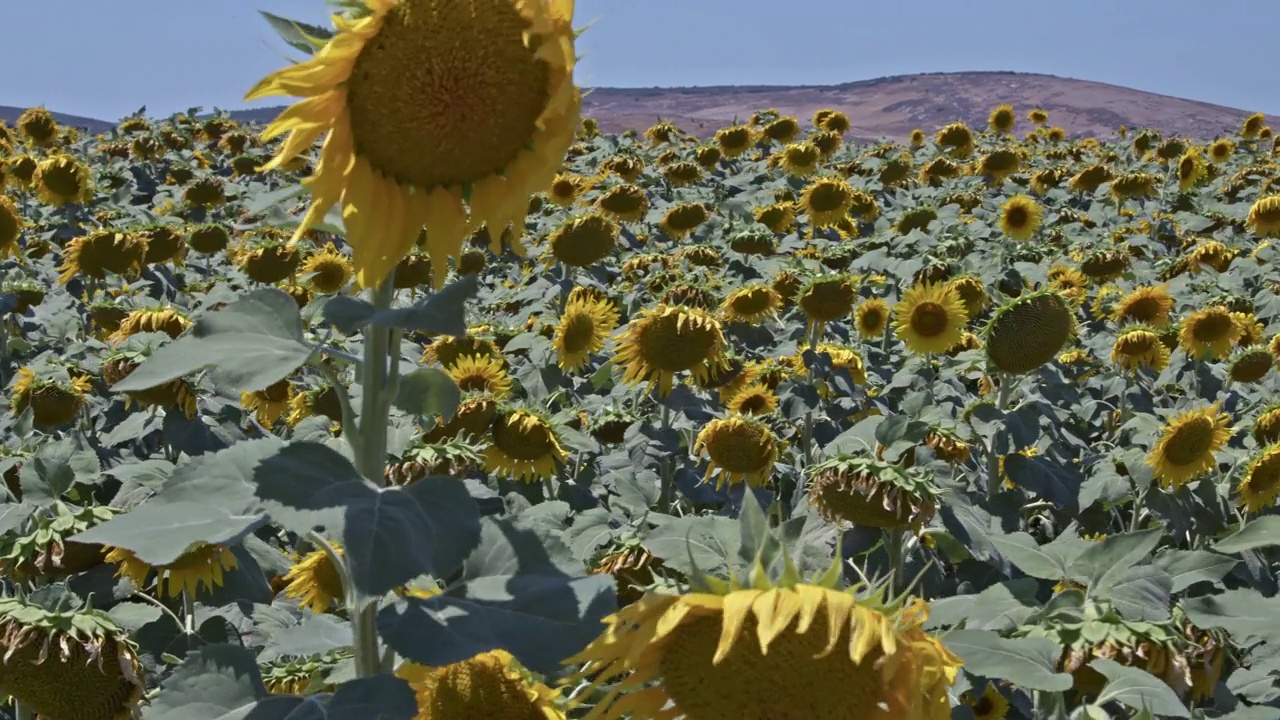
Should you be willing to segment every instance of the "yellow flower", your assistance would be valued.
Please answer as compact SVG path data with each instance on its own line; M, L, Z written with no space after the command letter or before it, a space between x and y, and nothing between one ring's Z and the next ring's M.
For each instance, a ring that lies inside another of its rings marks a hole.
M265 427L269 428L289 413L293 387L287 380L281 380L266 388L241 394L241 403L246 411L254 412L257 420Z
M326 550L322 547L308 553L292 566L284 577L285 586L283 591L286 597L298 599L303 607L309 608L313 613L320 614L328 612L334 603L343 603L345 596L344 589L339 571ZM344 551L339 544L333 541L328 541L341 557Z
M985 331L985 347L988 360L997 369L1005 373L1022 374L1031 372L1054 359L1075 332L1076 324L1072 308L1062 295L1051 290L1023 293L997 310Z
M719 311L730 321L749 323L758 323L768 318L775 317L783 302L782 297L769 284L757 283L744 286L727 296Z
M659 224L665 234L674 239L682 239L708 220L710 216L706 206L701 203L680 203L670 207L663 216Z
M1003 134L1012 132L1016 122L1016 115L1012 106L1008 104L1002 104L993 109L988 119L988 127L994 132Z
M935 142L952 156L958 158L968 157L974 150L974 136L970 128L964 122L956 122L942 128L935 134Z
M1001 209L1000 226L1003 233L1014 240L1025 241L1033 237L1040 226L1043 215L1043 207L1031 197L1026 195L1016 195L1006 200Z
M566 303L555 332L553 343L558 355L558 364L567 371L577 371L585 365L592 354L602 350L610 334L616 327L619 321L618 311L607 300L582 296L570 298Z
M37 197L45 204L56 207L71 204L85 204L93 197L92 171L87 167L68 154L55 154L42 161L37 165L32 182L36 189Z
M1272 444L1266 447L1251 463L1239 484L1239 506L1247 513L1255 514L1275 503L1280 494L1280 445Z
M707 454L709 461L704 480L719 470L717 489L727 484L732 485L744 482L754 486L763 486L772 474L773 465L780 452L779 442L773 432L764 422L744 416L731 416L712 420L699 433L692 448L695 455Z
M463 392L481 392L498 399L505 397L511 390L512 382L508 376L502 359L484 355L467 355L459 358L444 370Z
M646 382L657 386L659 396L664 397L670 393L676 373L687 371L699 382L706 380L713 367L719 364L726 345L720 323L708 313L698 309L664 304L654 309L644 310L630 321L617 341L617 351L613 361L624 368L624 383L635 384Z
M714 136L714 140L723 158L735 158L747 152L753 146L755 137L751 127L744 125L736 125L718 130Z
M1111 360L1125 370L1131 370L1141 367L1148 367L1157 372L1162 371L1168 364L1170 355L1168 350L1162 342L1158 334L1152 329L1140 325L1127 327L1118 335L1113 345Z
M463 720L486 718L497 720L564 720L566 715L553 704L560 693L531 677L507 651L498 649L477 654L466 660L441 667L426 667L410 662L400 665L395 674L407 682L415 694L419 711L413 720Z
M148 577L153 570L156 574L158 591L162 596L177 597L184 591L193 600L201 586L209 592L223 584L224 572L236 569L239 563L231 550L225 546L200 543L186 549L178 559L166 565L153 566L139 558L130 550L118 547L111 547L105 558L107 562L118 566L116 576L127 578L140 588L144 587Z
M1212 305L1201 310L1191 313L1182 320L1179 332L1179 343L1188 354L1197 359L1207 356L1213 359L1219 359L1227 356L1235 346L1243 332L1228 309L1220 305Z
M1280 195L1272 195L1267 197L1259 198L1251 207L1246 219L1246 224L1250 231L1258 235L1280 235Z
M18 130L31 144L37 147L48 147L54 144L58 139L59 127L52 114L44 106L26 108L19 117L16 124Z
M302 279L313 291L323 294L331 294L339 292L346 286L353 272L350 260L335 247L330 245L321 252L313 254L304 261L301 268Z
M780 157L779 163L785 172L796 177L806 177L813 174L817 171L821 158L821 154L817 147L809 142L789 143L777 157Z
M1004 720L1010 708L1010 703L996 688L993 683L988 683L982 694L975 699L968 691L961 696L962 701L970 707L976 720Z
M365 12L355 19L334 18L338 33L311 59L272 73L247 94L247 101L277 94L306 98L285 110L263 133L264 140L289 133L265 171L281 167L327 133L315 174L308 181L313 201L293 237L294 242L339 202L360 287L377 286L413 246L424 224L437 285L445 279L448 257L457 256L471 229L487 223L497 240L507 226L522 227L529 195L549 186L579 124L581 97L572 77L575 62L572 0L527 3L522 0L364 0Z
M833 226L848 215L854 201L854 190L843 178L825 177L814 181L806 187L799 202L808 215L810 223L816 228L823 228Z
M1167 286L1144 286L1136 288L1119 301L1112 313L1112 319L1116 322L1135 322L1150 325L1156 328L1162 328L1168 324L1174 300L1167 290Z
M569 455L560 444L554 429L548 420L528 410L519 409L498 415L490 429L490 444L485 453L485 469L492 474L513 480L534 483L542 479L553 477Z
M38 428L49 429L71 422L85 405L87 396L93 388L87 376L67 377L63 378L38 375L35 371L27 367L20 367L10 389L10 411L18 416L30 409L33 415L33 423Z
M0 194L0 258L10 257L19 254L21 249L18 242L22 231L25 226L25 222L13 200L6 196Z
M860 335L866 338L878 338L883 335L888 324L890 309L888 303L880 298L872 298L862 302L855 308L854 315L855 325Z
M606 212L614 219L620 222L637 222L642 220L649 210L650 202L647 192L639 186L627 183L612 187L604 191L596 200L596 207Z
M924 283L912 287L894 307L894 326L897 337L905 342L910 351L921 354L938 354L943 353L960 341L969 318L959 294L949 286Z
M1215 469L1217 465L1213 452L1224 446L1231 437L1230 417L1220 412L1217 404L1187 411L1167 422L1158 441L1146 459L1147 464L1153 468L1155 477L1166 487L1175 487L1187 484L1199 476Z

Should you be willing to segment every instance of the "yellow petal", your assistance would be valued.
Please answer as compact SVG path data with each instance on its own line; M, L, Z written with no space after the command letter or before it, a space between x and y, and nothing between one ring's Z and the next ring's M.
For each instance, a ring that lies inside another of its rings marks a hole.
M315 125L326 127L331 126L337 116L341 113L347 99L347 90L340 88L314 97L310 97L295 103L284 110L270 123L261 135L264 142L286 132Z
M712 660L712 665L719 664L728 655L741 633L746 620L751 611L754 603L761 593L756 590L743 590L730 593L723 598L724 608L722 618L722 627L718 645Z
M458 257L461 247L469 232L469 224L466 209L459 190L439 187L427 194L427 213L426 222L428 250L432 260L433 276L433 286L437 288L443 285L448 270L447 261L449 257Z

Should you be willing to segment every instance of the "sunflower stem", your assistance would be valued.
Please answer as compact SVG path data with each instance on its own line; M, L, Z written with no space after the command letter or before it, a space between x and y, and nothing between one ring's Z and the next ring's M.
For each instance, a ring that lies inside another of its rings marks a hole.
M196 650L195 606L193 595L185 589L181 593L183 625L189 650Z
M16 700L14 702L15 720L36 720L35 710Z
M1000 472L1000 455L995 451L1001 435L1006 429L1003 422L990 439L988 454L987 498L992 498L999 490L1003 479ZM998 383L996 408L1001 414L1005 411L1012 395L1013 384L1012 377L1004 373L998 373L997 378Z
M658 501L658 511L665 514L669 513L673 501L674 479L674 470L670 457L664 457L660 463L660 493ZM671 428L671 409L665 397L660 402L662 406L661 419L662 436L664 437Z
M906 530L902 528L893 528L885 531L885 545L890 563L890 572L889 585L890 593L896 596L902 588L902 579L905 569L905 546Z

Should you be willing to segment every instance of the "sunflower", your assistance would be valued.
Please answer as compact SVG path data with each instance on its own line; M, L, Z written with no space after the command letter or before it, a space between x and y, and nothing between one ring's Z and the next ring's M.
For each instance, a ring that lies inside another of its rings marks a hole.
M1177 172L1180 190L1184 192L1189 191L1205 177L1206 173L1205 163L1199 150L1193 148L1187 150L1178 161Z
M929 606L922 600L901 598L889 601L883 587L869 592L862 586L838 591L839 565L823 577L804 583L790 561L779 578L771 581L757 560L746 579L698 578L701 592L679 595L651 593L604 620L608 628L570 662L588 664L566 682L616 683L586 716L587 720L651 720L662 718L762 720L793 716L814 720L850 718L851 711L867 719L932 720L949 717L948 691L962 663L943 644L923 631Z
M1116 323L1129 322L1143 323L1158 328L1168 325L1174 300L1167 290L1167 286L1141 286L1126 294L1117 304L1111 316Z
M159 224L140 228L136 233L145 244L146 252L143 260L144 264L159 264L172 261L177 264L181 264L185 255L186 247L183 236L174 226Z
M744 154L752 147L755 141L755 134L751 127L746 125L735 125L718 130L713 138L720 153L723 158L732 159Z
M897 337L905 342L911 352L923 354L936 354L945 352L961 339L969 317L959 294L949 286L939 284L923 283L910 288L894 307L894 326Z
M22 251L18 241L25 226L25 222L13 200L6 196L0 194L0 258L8 257L17 255Z
M1008 104L1002 104L993 109L988 118L988 126L994 133L1003 134L1011 133L1016 123L1016 115L1012 106Z
M1224 138L1215 141L1209 145L1208 152L1209 158L1216 164L1222 164L1228 161L1235 152L1236 146L1234 142L1229 139Z
M858 304L854 311L854 323L860 335L866 338L880 338L887 328L890 311L888 303L880 298L871 298Z
M964 122L956 122L943 127L935 134L935 141L938 145L946 150L949 155L956 158L968 157L974 150L974 136L972 131Z
M760 131L761 138L781 143L789 143L800 133L800 123L795 117L781 116L764 125Z
M1111 181L1114 177L1114 173L1107 165L1099 163L1088 166L1069 179L1068 186L1072 192L1084 194L1092 194L1103 184Z
M645 130L644 136L649 142L651 147L656 147L660 145L673 143L681 134L679 128L671 122L663 121L659 121Z
M49 147L57 142L59 130L59 126L52 114L43 106L28 108L22 112L16 123L17 129L28 141L32 145L38 147Z
M988 683L981 695L975 698L970 691L961 695L961 701L971 709L975 720L1004 720L1008 713L1010 706L1009 702L993 683Z
M1027 116L1028 121L1038 126L1046 124L1049 118L1048 112L1046 110L1039 108L1035 108L1028 111Z
M33 184L35 173L40 163L35 158L27 154L20 154L7 158L4 162L7 180L12 180L19 188L28 189Z
M1121 331L1113 344L1111 360L1125 370L1131 370L1141 367L1147 367L1156 372L1162 371L1168 364L1170 355L1168 350L1161 341L1157 331L1144 325L1129 325Z
M815 112L815 125L826 131L844 135L851 129L851 122L849 116L842 112L837 110L832 110L819 121Z
M930 224L938 218L937 210L931 206L925 205L912 208L903 212L894 224L893 229L898 235L907 235L914 230L927 231Z
M811 480L808 491L808 500L824 519L834 523L888 529L913 527L918 529L935 515L941 490L932 483L922 471L892 464L875 459L841 455L810 467Z
M501 718L505 720L565 720L565 715L555 704L559 692L534 679L509 652L499 649L480 653L466 660L439 667L429 667L410 662L405 663L396 670L396 675L407 682L414 693L418 710L413 720L445 720L471 718Z
M230 242L230 234L226 226L219 223L207 223L190 227L187 232L187 245L194 252L201 255L210 255L224 250Z
M129 579L139 588L143 588L152 571L156 573L158 591L161 596L176 597L183 591L194 600L201 585L210 592L224 583L224 572L236 569L239 565L236 557L227 546L212 544L198 543L186 549L178 559L169 564L154 566L136 556L133 551L119 547L110 547L105 558L106 562L117 566L116 576Z
M486 471L497 476L529 483L552 477L569 456L562 447L553 425L545 418L529 410L517 409L499 413L490 427L490 444L485 451L484 464Z
M424 364L438 363L446 368L457 362L461 357L469 355L482 355L502 360L504 356L492 339L480 337L471 330L466 335L460 336L445 335L436 337L424 350L421 360Z
M964 275L953 279L948 282L949 287L958 293L970 318L974 318L985 309L991 302L982 279L972 275Z
M241 404L246 411L254 413L257 421L265 427L269 428L289 413L293 389L291 384L285 378L263 389L241 393Z
M462 392L482 392L496 399L501 399L511 392L512 382L502 361L491 356L481 355L467 355L459 358L444 370Z
M248 93L247 100L274 95L298 95L306 98L287 109L263 132L264 141L288 132L288 138L263 171L274 169L308 149L323 133L327 135L315 173L308 181L314 199L293 237L294 243L334 205L340 202L359 286L375 287L412 248L424 224L437 285L445 279L448 257L457 255L471 228L486 224L491 228L521 227L529 196L550 184L579 124L581 96L572 79L575 61L572 0L530 3L510 0L366 0L360 18L335 18L337 32L312 59L272 73Z
M737 233L730 238L729 245L730 249L744 255L771 255L777 250L777 242L770 232L765 232L765 228L750 227Z
M793 202L779 202L769 205L756 208L753 213L755 221L763 225L776 234L784 234L790 232L794 225L796 217L796 208Z
M576 371L585 366L591 355L602 350L610 334L616 327L619 321L618 312L608 300L581 296L575 297L571 295L565 305L556 328L553 344L557 352L559 366L566 371Z
M780 442L768 425L759 420L744 415L734 415L715 419L705 425L699 433L691 450L696 456L705 452L709 459L704 481L718 471L717 489L727 485L734 485L744 482L753 486L763 486L772 474L773 466L780 453Z
M1111 180L1110 193L1113 198L1119 201L1131 198L1145 198L1150 197L1156 193L1160 181L1159 177L1150 173L1140 172L1130 172L1115 177Z
M814 181L806 187L800 199L800 204L808 215L811 225L816 228L823 228L833 226L848 215L854 200L854 190L843 178L825 177Z
M975 170L975 174L989 179L990 184L998 184L1020 168L1022 159L1018 152L1005 148L1000 148L985 154L978 159Z
M602 193L596 200L596 207L603 211L619 222L637 222L643 219L650 207L650 201L647 192L642 188L634 184L624 183L610 188Z
M1280 444L1270 444L1263 449L1252 461L1238 485L1239 505L1244 512L1256 515L1269 506L1274 505L1280 496Z
M252 280L259 283L271 285L277 284L295 274L301 263L301 253L297 246L282 242L272 236L257 240L251 240L233 251L232 258L240 269Z
M618 340L614 363L624 367L624 384L638 384L644 382L657 386L659 396L664 397L670 393L676 372L689 371L697 383L704 381L715 366L720 363L726 344L720 323L709 314L699 309L662 304L655 309L645 309L630 321Z
M285 585L283 591L286 597L299 600L302 607L309 608L313 613L320 614L328 612L335 602L342 603L345 597L345 593L340 573L328 552L323 547L309 552L292 565L284 577ZM341 558L344 551L340 544L330 539L330 544Z
M1265 125L1265 115L1262 113L1255 113L1248 116L1243 122L1239 132L1240 136L1246 139L1252 139L1258 137Z
M823 327L828 323L848 317L857 298L857 290L851 277L837 275L814 278L799 292L796 301L806 318L806 323L810 330L821 332Z
M38 375L32 368L20 367L10 387L10 410L15 415L21 415L29 408L32 412L34 426L43 429L50 429L73 421L86 403L87 396L93 388L87 376L70 377L57 375L47 376Z
M664 214L659 224L664 233L674 239L678 240L688 235L710 218L707 206L701 203L690 203L673 204Z
M586 184L583 177L561 173L554 177L547 191L548 199L555 204L565 207L571 207L584 189Z
M88 166L81 163L71 156L64 154L55 154L39 162L35 170L32 180L38 198L45 204L56 207L71 204L86 204L93 196L92 173Z
M616 248L618 227L613 220L598 212L591 212L568 219L551 234L548 245L549 254L555 260L571 267L588 267L611 255Z
M778 156L778 162L787 174L798 177L806 177L813 174L817 171L821 158L821 154L817 147L809 142L789 143Z
M1178 338L1180 346L1194 358L1220 359L1226 357L1236 345L1243 332L1233 317L1229 309L1221 305L1211 305L1203 309L1191 313L1181 320Z
M783 303L782 297L768 284L756 283L743 286L726 297L720 309L721 314L731 321L741 322L754 324L775 316Z
M1189 410L1167 421L1159 439L1146 459L1147 464L1152 467L1156 477L1165 488L1181 486L1218 467L1213 453L1224 446L1231 437L1230 418L1219 411L1219 406L1215 404L1207 407Z
M999 308L987 326L985 334L985 347L988 360L996 368L1004 373L1021 374L1028 373L1053 360L1074 334L1076 326L1074 314L1068 302L1057 292L1048 290L1022 294Z
M1260 198L1253 203L1246 218L1246 225L1250 231L1257 235L1263 236L1272 235L1280 235L1280 194Z
M745 385L735 392L725 404L727 410L735 414L759 416L771 414L777 409L779 400L775 391L763 383L756 382Z
M340 292L347 284L353 273L352 265L348 258L334 246L330 245L320 252L312 254L301 264L301 280L305 282L312 291L321 294L332 294Z
M615 155L608 158L600 165L600 170L607 174L611 173L628 182L632 182L638 178L644 168L643 160L635 155L627 154L625 155Z
M1271 370L1275 363L1275 359L1269 350L1264 348L1243 349L1231 361L1228 368L1228 376L1233 382L1246 384L1257 383Z
M1023 241L1031 239L1040 227L1043 215L1043 207L1035 200L1027 195L1020 194L1009 198L1001 207L1000 226L1003 233L1014 240Z
M847 371L855 384L865 384L867 380L864 361L861 355L854 349L846 346L829 343L819 343L815 352L826 355L833 369ZM798 364L803 365L803 358L798 358Z

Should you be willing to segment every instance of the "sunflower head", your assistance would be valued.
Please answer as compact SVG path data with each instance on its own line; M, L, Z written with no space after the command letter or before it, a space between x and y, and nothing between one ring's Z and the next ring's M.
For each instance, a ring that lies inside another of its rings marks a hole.
M230 233L226 226L220 223L205 223L188 228L186 237L189 248L194 252L201 255L210 255L224 250L228 245L231 238Z
M854 202L854 190L845 179L837 177L821 177L808 184L798 201L809 217L810 222L816 229L834 226L838 222L848 216Z
M812 477L809 489L809 501L825 519L831 522L889 529L913 527L918 529L934 516L941 491L923 471L887 463L877 459L841 455L813 466L809 471Z
M917 285L908 290L894 307L894 323L896 336L905 342L910 351L921 354L936 354L945 352L960 340L969 318L959 293L948 285L926 283Z
M1280 444L1267 444L1250 463L1237 489L1240 507L1247 513L1256 514L1275 504L1280 495Z
M796 300L810 325L820 325L848 317L857 298L857 289L851 277L842 275L816 277L808 282L799 292Z
M254 413L256 420L266 428L270 428L278 421L286 417L290 410L290 403L294 389L287 379L282 379L264 388L241 394L241 404L245 410Z
M1235 383L1250 384L1260 382L1270 371L1275 363L1275 358L1268 349L1259 347L1243 349L1233 357L1228 367L1227 376Z
M136 402L141 408L159 407L180 410L187 418L193 418L197 413L197 398L195 386L188 380L180 378L148 388L125 393L125 408ZM103 378L111 387L124 380L154 351L150 342L142 342L142 335L133 335L123 346L114 348L105 355L102 370Z
M192 322L182 310L174 306L162 305L149 308L139 308L131 311L121 321L118 328L107 340L112 343L118 343L133 335L144 333L163 333L172 338L176 338L191 326Z
M507 374L504 360L490 355L478 354L459 357L455 362L446 367L445 371L461 391L483 393L498 399L505 397L511 391L512 381Z
M15 202L7 196L0 195L0 258L17 255L21 250L19 239L26 224Z
M1280 403L1274 403L1263 408L1254 420L1251 433L1258 444L1265 446L1280 441Z
M763 486L772 474L774 464L780 453L780 442L768 425L760 420L746 416L733 415L711 421L699 432L692 451L697 455L705 452L709 460L706 479L718 471L717 488L745 482L753 486Z
M60 128L52 113L42 106L25 109L21 114L16 123L17 130L33 147L51 147L57 142Z
M265 234L256 238L246 237L233 252L233 259L242 271L252 280L259 283L274 285L292 276L298 271L302 256L299 248L286 242L272 234Z
M1250 209L1246 219L1246 225L1250 231L1259 236L1280 235L1280 195L1270 195L1257 199Z
M879 297L868 299L858 304L854 311L854 323L860 335L866 338L878 338L883 335L888 325L890 313L890 308L887 302Z
M490 473L513 480L533 483L553 476L568 457L568 453L562 447L555 427L549 419L531 409L511 408L499 411L490 428L490 444L485 453L485 469Z
M1027 195L1015 195L1007 200L1001 207L1000 226L1003 233L1014 240L1025 241L1033 237L1041 225L1043 216L1043 207L1033 198Z
M1142 286L1125 295L1116 305L1112 313L1112 318L1116 323L1133 322L1151 325L1160 329L1168 324L1174 301L1172 296L1168 293L1166 286Z
M708 313L699 309L680 306L661 305L656 308L643 311L629 323L619 339L615 362L624 367L624 382L631 384L645 382L656 384L660 397L669 394L676 373L689 371L699 383L708 376L714 366L719 364L726 345L720 323Z
M794 225L796 217L796 207L794 202L778 202L773 204L756 208L754 212L754 220L776 234L784 234L790 231Z
M710 213L706 205L702 203L688 202L673 205L665 212L659 224L665 234L674 239L681 239L688 235L710 218Z
M975 169L975 174L988 178L992 184L998 184L1021 167L1022 157L1014 150L1007 148L999 148L983 155L978 159Z
M935 135L935 142L953 157L964 158L972 154L974 147L975 139L972 131L964 122L956 122L939 129Z
M320 547L307 553L294 563L284 577L285 585L283 591L286 597L298 600L302 606L317 614L328 612L335 603L340 604L345 601L345 591L338 568L326 549ZM330 544L341 558L344 549L335 541L329 540Z
M1178 337L1179 343L1188 354L1197 359L1204 358L1220 359L1226 357L1237 344L1243 332L1230 310L1222 305L1211 305L1186 316L1180 324Z
M339 292L346 287L354 272L349 259L334 246L329 245L319 252L312 254L303 261L300 269L301 279L313 291L320 294L331 294Z
M1049 115L1047 111L1041 108L1034 108L1028 111L1027 116L1028 121L1038 126L1048 123Z
M931 223L938 219L937 209L928 205L922 205L904 211L895 222L893 228L898 235L906 235L915 230L926 231Z
M750 227L734 234L729 241L729 249L744 255L771 255L777 250L777 242L772 232L766 232L761 228Z
M140 558L132 551L118 547L107 547L106 562L117 566L116 576L128 579L139 588L145 587L148 578L155 574L159 596L178 597L183 593L194 599L201 586L209 592L224 584L224 573L238 568L238 560L230 548L222 545L198 543L187 548L178 559L166 565L153 566Z
M745 154L755 144L755 131L748 125L737 125L723 128L716 132L713 139L722 157L732 159Z
M406 681L414 692L420 719L493 717L517 720L565 720L565 715L556 705L559 692L536 680L509 652L499 649L480 653L466 660L439 667L428 667L407 661L396 670L396 675Z
M45 204L57 207L70 204L85 204L93 197L93 185L92 172L89 167L68 154L54 154L39 162L35 170L32 180L38 198Z
M103 546L72 541L67 539L115 516L117 510L108 506L89 506L78 508L59 505L46 514L36 514L0 538L0 570L17 582L24 583L39 579L40 584L61 580L88 570L103 563Z
M33 423L37 428L50 429L63 425L74 420L86 403L92 386L87 376L81 375L73 377L65 369L56 367L43 368L39 373L30 367L20 367L10 387L11 411L16 415L20 415L30 409L33 415Z
M1158 373L1167 366L1169 359L1169 351L1162 342L1157 330L1147 325L1136 324L1126 326L1119 332L1113 344L1111 360L1125 370L1131 370L1141 367L1147 367Z
M1075 333L1076 326L1075 315L1069 303L1057 292L1047 290L1023 294L1000 307L987 325L985 333L985 348L989 362L1000 371L1013 374L1026 374L1054 359Z
M1230 417L1220 411L1216 404L1210 406L1188 410L1168 420L1159 438L1146 459L1147 464L1151 466L1157 479L1166 487L1175 487L1187 484L1199 476L1218 467L1213 453L1224 446L1231 437Z
M287 695L303 695L321 692L334 692L335 686L327 678L329 674L338 669L343 662L350 660L350 652L343 650L318 655L277 657L268 662L259 665L259 671L264 685L269 693Z

